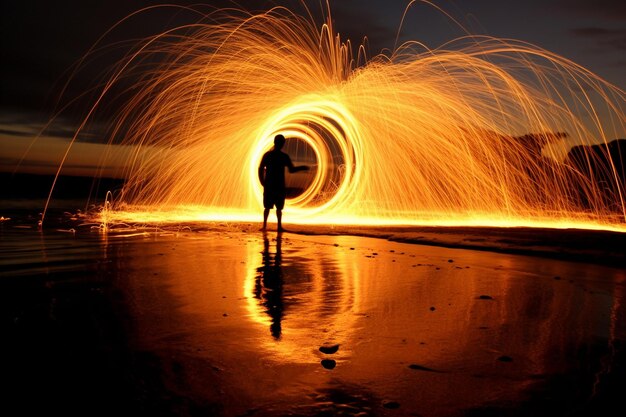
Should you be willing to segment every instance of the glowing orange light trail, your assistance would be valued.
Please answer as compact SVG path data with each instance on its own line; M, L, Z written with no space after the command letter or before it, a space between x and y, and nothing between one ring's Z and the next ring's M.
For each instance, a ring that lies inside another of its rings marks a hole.
M403 43L392 54L363 58L361 47L356 59L350 42L342 42L329 23L317 29L315 23L280 7L254 16L242 11L220 11L207 15L201 23L168 31L145 41L124 61L110 83L133 78L133 97L121 108L111 133L111 143L132 145L126 184L105 214L107 221L154 222L212 220L259 220L263 192L255 174L261 157L278 132L310 146L316 167L308 188L288 202L286 210L289 222L311 223L479 225L604 228L623 230L626 216L623 185L615 166L623 162L609 160L604 165L604 184L586 176L563 158L573 145L603 144L626 133L624 110L625 92L572 62L524 42L469 35L432 50L417 42ZM597 154L587 153L586 165L596 164ZM149 64L158 58L162 65Z

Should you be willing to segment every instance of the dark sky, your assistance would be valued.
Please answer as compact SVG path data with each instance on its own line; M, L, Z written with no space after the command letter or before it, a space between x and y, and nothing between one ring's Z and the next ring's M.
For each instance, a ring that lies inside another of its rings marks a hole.
M0 83L0 144L6 143L5 136L17 133L25 137L34 134L40 123L50 116L61 86L67 78L67 71L107 29L132 12L147 6L164 3L159 1L139 0L49 1L3 0L1 15L2 61ZM537 45L568 58L589 69L622 89L626 89L626 0L528 0L516 2L497 0L433 0L473 33L523 40ZM392 48L398 27L408 0L331 0L331 7L336 31L358 44L366 34L370 42L370 53L376 53L382 48ZM418 40L433 48L464 33L448 19L428 4L417 1L408 11L400 40ZM193 22L198 16L169 8L140 15L118 29L107 39L107 43L135 39L158 33L167 28ZM87 90L98 67L111 62L95 62L75 79L68 96ZM299 0L243 0L238 3L248 9L266 9L275 4L287 5L296 10L303 10ZM315 14L320 15L320 0L305 0ZM204 2L216 7L234 4L225 0ZM198 1L173 1L177 4L198 4ZM68 135L71 131L64 132L62 124L58 136ZM112 54L100 59L114 60L116 56ZM0 148L0 160L4 154Z
M142 0L72 1L33 1L9 0L2 3L2 64L1 107L22 107L46 110L45 98L54 93L54 83L62 78L64 72L114 23L138 9L163 2ZM622 0L528 0L517 2L490 0L471 0L443 1L434 1L450 13L473 32L518 39L531 42L571 59L595 72L621 88L626 89L626 2ZM337 30L358 43L364 34L370 38L372 52L377 52L374 48L391 47L407 0L334 0L331 5ZM402 38L419 40L433 47L462 34L450 21L430 6L417 1L407 15ZM175 12L169 9L161 13L149 13L118 30L113 39L132 38L156 33L173 24L193 21L193 15ZM264 0L239 2L248 8L260 9L278 3ZM232 4L222 0L205 2L215 6ZM307 1L315 12L319 9L319 0ZM287 0L279 3L298 7L298 0ZM172 1L177 4L197 4L197 1Z

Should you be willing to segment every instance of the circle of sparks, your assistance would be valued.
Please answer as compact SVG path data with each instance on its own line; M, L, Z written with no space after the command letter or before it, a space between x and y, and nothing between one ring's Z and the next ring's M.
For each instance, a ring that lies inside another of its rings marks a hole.
M311 223L539 225L593 227L624 224L624 191L615 167L620 161L607 160L602 185L584 176L565 159L572 145L605 144L625 133L624 92L567 59L526 43L483 36L462 37L433 50L417 42L406 42L391 53L367 57L364 47L341 41L329 22L318 28L314 22L280 7L255 15L240 11L217 11L204 16L200 23L173 29L141 42L116 68L102 90L101 100L116 86L132 80L132 97L124 102L110 131L110 144L127 146L126 181L108 218L139 221L222 220L258 220L263 193L257 178L257 165L277 132L306 142L315 154L317 166L309 187L287 204L290 221ZM585 153L589 165L599 156Z

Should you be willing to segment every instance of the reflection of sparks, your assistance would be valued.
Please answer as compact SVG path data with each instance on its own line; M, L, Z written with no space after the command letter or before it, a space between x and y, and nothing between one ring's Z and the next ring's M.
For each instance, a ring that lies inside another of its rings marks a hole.
M248 269L243 287L243 296L246 300L246 309L250 320L261 325L269 330L262 346L287 358L292 362L311 363L311 350L304 347L316 343L331 342L343 345L354 329L361 310L360 267L359 260L352 254L340 251L333 254L332 260L321 255L328 247L335 248L328 244L321 248L309 241L305 246L310 252L304 251L304 255L288 248L283 256L281 235L276 235L275 240L264 234L263 244L254 242L248 245Z
M390 55L365 58L362 49L340 41L329 22L318 30L315 24L280 7L259 15L216 12L197 25L175 29L148 40L124 63L109 85L140 73L133 97L121 111L111 136L113 141L154 150L149 153L138 152L129 160L128 181L116 202L116 209L107 213L109 221L249 220L258 218L263 192L256 178L257 165L277 132L309 144L318 165L309 188L288 202L288 221L307 223L450 224L532 225L559 227L621 227L625 217L623 189L610 159L604 174L613 181L608 192L562 161L570 145L604 143L625 133L624 92L562 57L524 43L480 36L461 38L433 51L416 42L405 43ZM146 70L146 62L166 56L164 64ZM537 144L525 142L518 137L534 131ZM588 165L597 157L589 154Z

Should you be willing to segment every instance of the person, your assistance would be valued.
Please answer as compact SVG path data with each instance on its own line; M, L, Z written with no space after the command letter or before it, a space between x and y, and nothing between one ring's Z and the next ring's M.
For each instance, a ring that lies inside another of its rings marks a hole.
M264 154L260 163L258 170L258 176L260 181L264 188L263 201L264 209L262 230L266 230L269 213L272 208L276 207L277 224L277 228L279 232L283 232L282 223L282 209L283 211L286 196L285 173L287 167L290 173L309 170L309 166L294 166L288 154L281 151L285 143L285 137L281 134L277 134L274 139L274 148Z

